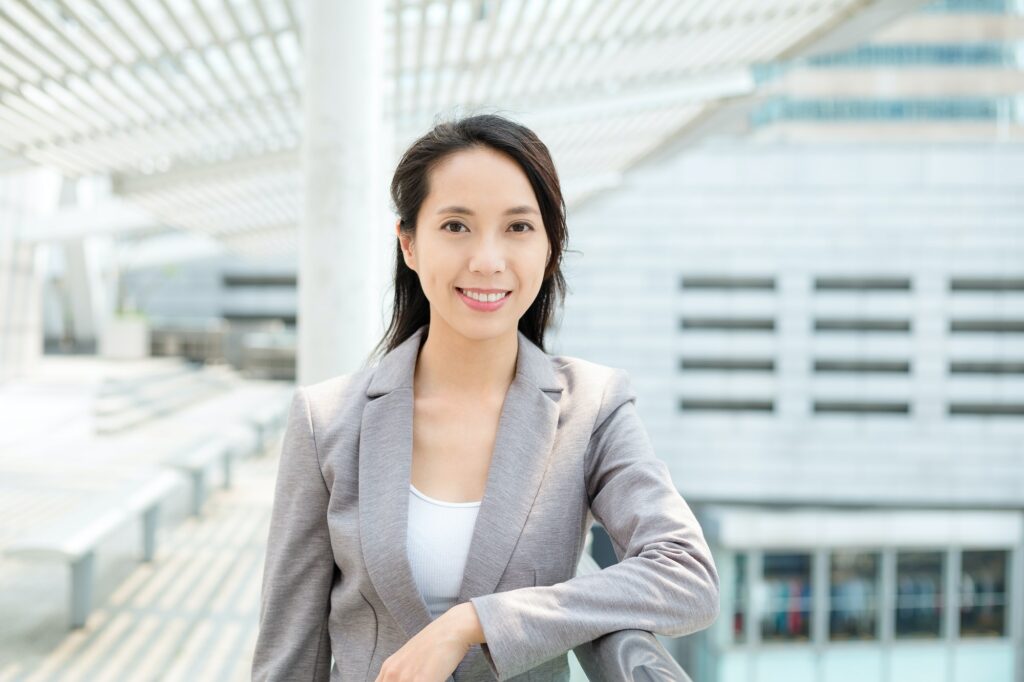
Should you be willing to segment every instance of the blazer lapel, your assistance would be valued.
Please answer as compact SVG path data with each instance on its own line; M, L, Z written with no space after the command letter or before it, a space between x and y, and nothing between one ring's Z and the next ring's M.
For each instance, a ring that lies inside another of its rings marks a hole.
M367 390L368 400L363 412L359 448L359 519L362 549L369 576L382 601L410 638L431 622L429 611L416 585L406 551L409 490L413 441L413 382L416 360L428 326L424 325L380 360ZM503 403L485 491L475 524L458 602L493 592L506 567L545 474L557 430L561 392L547 354L520 332L515 375Z

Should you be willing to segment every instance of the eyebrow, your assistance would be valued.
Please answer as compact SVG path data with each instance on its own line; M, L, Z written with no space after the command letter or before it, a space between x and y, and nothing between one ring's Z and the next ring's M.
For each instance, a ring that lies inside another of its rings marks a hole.
M455 213L472 216L476 214L466 207L453 205L442 208L438 210L437 214L450 213ZM529 206L523 205L507 209L504 213L504 215L540 214L537 210Z

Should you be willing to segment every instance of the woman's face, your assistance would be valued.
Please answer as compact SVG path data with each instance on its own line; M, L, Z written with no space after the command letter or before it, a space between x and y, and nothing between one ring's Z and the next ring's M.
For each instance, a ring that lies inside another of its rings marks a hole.
M416 232L412 242L398 232L406 264L417 273L424 292L430 304L432 326L440 319L454 330L469 338L489 338L517 329L519 320L533 303L540 289L551 250L534 192L524 172L512 159L488 147L478 147L450 154L429 173L429 193L418 212ZM500 306L490 311L477 310L465 300L459 289L497 289L511 291Z

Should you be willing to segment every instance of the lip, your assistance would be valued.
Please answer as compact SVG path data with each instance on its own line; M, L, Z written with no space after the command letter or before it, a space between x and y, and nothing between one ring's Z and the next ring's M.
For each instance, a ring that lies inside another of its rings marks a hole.
M477 311L488 312L495 311L502 307L511 296L511 292L499 300L492 302L483 302L475 300L467 296L456 286L456 291L461 300L470 308Z

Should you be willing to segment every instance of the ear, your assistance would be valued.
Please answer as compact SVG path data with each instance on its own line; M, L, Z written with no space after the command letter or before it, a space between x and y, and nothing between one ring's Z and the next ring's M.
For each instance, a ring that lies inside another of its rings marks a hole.
M415 271L415 255L412 249L412 239L406 236L401 233L401 220L396 220L395 230L405 263L411 269Z

